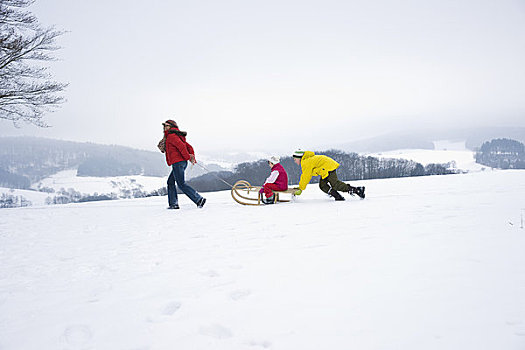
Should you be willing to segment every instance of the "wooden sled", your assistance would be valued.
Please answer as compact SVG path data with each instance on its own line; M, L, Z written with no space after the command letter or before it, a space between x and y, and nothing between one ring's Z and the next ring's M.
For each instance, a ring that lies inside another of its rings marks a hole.
M238 180L233 186L231 192L232 198L238 203L244 205L263 205L262 201L262 197L265 193L259 193L261 186L252 186L248 181L242 180ZM280 194L284 193L293 195L293 193L297 190L289 188L288 190L284 191L278 191L272 190L275 195L275 203L282 202L290 202L291 200L280 199Z

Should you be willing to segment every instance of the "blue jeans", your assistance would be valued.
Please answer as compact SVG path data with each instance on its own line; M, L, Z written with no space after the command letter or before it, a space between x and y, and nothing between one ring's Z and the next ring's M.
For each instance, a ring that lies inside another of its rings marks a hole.
M186 184L184 176L185 170L187 166L187 161L182 161L172 164L172 170L167 181L168 191L168 199L169 205L178 205L178 197L176 188L175 183L177 184L181 191L185 194L196 204L202 197L193 188Z

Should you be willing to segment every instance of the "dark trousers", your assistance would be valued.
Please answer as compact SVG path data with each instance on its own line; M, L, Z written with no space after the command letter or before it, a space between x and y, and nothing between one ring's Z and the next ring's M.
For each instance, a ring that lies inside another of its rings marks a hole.
M350 185L343 182L338 179L336 172L336 170L334 170L329 172L327 177L323 179L320 180L319 185L320 188L323 192L328 193L331 188L332 188L337 191L346 192L350 191L351 187Z
M193 189L193 188L186 184L184 176L185 170L187 166L187 161L183 161L172 164L172 170L167 181L168 191L168 199L169 205L178 205L178 197L176 187L176 183L180 190L185 194L196 204L202 198L198 192Z

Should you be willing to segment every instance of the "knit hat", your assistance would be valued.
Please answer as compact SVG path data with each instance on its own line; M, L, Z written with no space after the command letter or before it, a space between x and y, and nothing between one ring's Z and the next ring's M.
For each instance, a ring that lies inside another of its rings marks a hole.
M165 125L169 125L173 127L178 127L177 123L173 120L167 120L163 123L162 123L165 127Z
M280 157L278 156L272 156L268 158L268 161L275 165L276 164L280 163Z
M305 152L301 149L297 149L293 154L293 157L296 158L302 158Z

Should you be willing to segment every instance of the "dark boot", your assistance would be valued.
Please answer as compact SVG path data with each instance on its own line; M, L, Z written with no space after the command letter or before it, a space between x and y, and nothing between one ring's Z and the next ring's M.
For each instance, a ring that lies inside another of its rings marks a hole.
M272 194L272 196L268 197L267 198L264 194L262 197L262 202L265 204L274 204L275 202L275 194Z
M332 188L328 192L328 194L332 197L337 201L344 201L345 199L345 198L341 196L341 194Z
M199 208L203 208L203 207L206 202L206 198L202 197L201 198L197 203L197 207Z
M349 193L349 194L354 195L354 194L358 195L361 199L364 199L365 197L365 187L351 187Z

